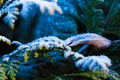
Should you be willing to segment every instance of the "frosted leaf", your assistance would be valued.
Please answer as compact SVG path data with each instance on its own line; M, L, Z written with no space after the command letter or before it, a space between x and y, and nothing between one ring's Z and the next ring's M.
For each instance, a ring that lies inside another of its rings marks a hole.
M7 25L8 23L8 25L13 31L15 24L16 19L17 21L17 17L19 14L19 9L16 7L19 5L14 6L16 5L12 5L12 2L9 6L8 4L7 7L3 8L5 7L2 8L0 14L3 15L5 14L2 14L6 12L6 15L3 19L3 20Z
M67 45L72 47L75 46L82 44L88 44L93 46L98 49L103 49L109 47L111 43L111 41L104 37L100 35L92 33L83 33L85 34L81 34L76 36L72 36L72 37L65 40L65 42Z
M75 60L79 58L84 58L84 56L83 55L76 52L73 54L73 60Z
M86 62L87 58L85 58L75 61L75 66L78 68L82 67L80 66L82 65Z
M64 54L64 56L66 59L70 56L74 54L74 52L70 51L65 51Z
M108 57L101 55L103 56L93 56L85 57L76 61L75 62L76 67L81 69L83 71L87 70L87 69L91 71L101 71L105 73L109 73L109 71L108 67L111 66L111 61Z
M8 55L4 55L2 58L3 63L4 62L8 62L10 58Z
M89 66L89 70L93 70L94 66L96 66L97 63L94 59Z
M9 45L11 45L11 41L5 37L0 35L0 41L7 43Z
M39 47L41 51L44 47L47 51L50 47L50 45L49 44L44 42L45 43L40 43L40 46Z
M62 10L59 5L55 2L50 2L42 0L22 0L20 1L24 3L26 1L27 2L31 2L39 5L40 7L41 14L42 13L44 13L47 8L49 14L52 15L54 15L55 10L56 11L60 14L62 14Z
M58 38L53 36L48 36L50 37L46 37L40 38L26 44L23 44L19 45L19 47L15 50L9 54L9 57L13 57L13 55L22 54L23 54L25 62L28 61L30 55L36 55L34 57L38 58L39 55L44 54L44 52L49 54L49 52L53 51L57 51L61 53L59 54L63 56L61 57L65 59L66 56L66 59L68 55L71 55L75 53L73 52L72 52L70 47L65 44L64 41ZM66 53L66 52L71 52L67 54Z
M19 52L24 53L30 52L30 54L34 53L38 51L52 51L50 50L55 51L53 50L58 51L62 51L63 53L66 52L70 52L71 50L71 48L64 43L64 41L58 38L53 36L48 36L50 37L46 37L40 38L26 44L22 44L14 51L9 55L11 56L15 54L18 54Z
M3 19L5 23L7 23L9 27L13 30L14 30L15 22L16 19L17 21L17 17L14 15L10 13L8 13L7 16L6 15L4 19Z
M107 57L103 55L99 56L99 59L107 65L107 66L111 66L113 64L109 64L111 63L111 60Z
M40 9L41 13L45 13L45 10L48 10L48 12L50 15L54 15L55 11L59 13L60 14L62 14L62 10L58 4L57 5L57 0L52 1L50 2L43 0L18 0L14 1L15 0L11 1L8 1L5 3L4 4L0 10L0 17L4 15L5 15L3 19L4 23L5 22L13 31L15 27L15 23L18 18L19 13L20 15L19 6L29 3L31 3L39 6L39 9L38 12Z
M90 60L86 60L85 63L84 62L81 68L82 71L86 70L88 68L88 64L91 64L93 61L93 59L88 59Z

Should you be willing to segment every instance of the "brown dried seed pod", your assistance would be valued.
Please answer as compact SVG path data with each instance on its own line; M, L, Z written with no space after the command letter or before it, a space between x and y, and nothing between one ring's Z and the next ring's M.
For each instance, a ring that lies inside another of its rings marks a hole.
M106 48L110 46L111 42L110 40L100 35L93 33L83 33L85 34L81 34L76 36L72 36L72 37L65 40L65 42L67 45L72 47L83 44L87 44L91 45L95 48L98 49L102 49Z

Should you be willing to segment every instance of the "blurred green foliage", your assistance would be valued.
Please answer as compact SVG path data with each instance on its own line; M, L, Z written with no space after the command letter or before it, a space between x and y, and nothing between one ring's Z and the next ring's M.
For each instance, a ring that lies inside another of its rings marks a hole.
M80 9L81 11L79 15L77 16L87 29L87 32L91 32L101 34L106 33L110 34L110 33L118 35L119 33L120 35L120 28L119 30L120 22L119 24L120 20L120 1L118 0L108 0L110 1L106 0L78 0Z

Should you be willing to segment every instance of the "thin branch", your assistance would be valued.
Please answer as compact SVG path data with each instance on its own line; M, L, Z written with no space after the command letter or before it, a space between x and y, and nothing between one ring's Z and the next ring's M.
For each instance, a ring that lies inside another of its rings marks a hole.
M87 44L85 45L77 51L79 52L77 53L81 53L82 55L82 52L86 50L89 46L89 44Z

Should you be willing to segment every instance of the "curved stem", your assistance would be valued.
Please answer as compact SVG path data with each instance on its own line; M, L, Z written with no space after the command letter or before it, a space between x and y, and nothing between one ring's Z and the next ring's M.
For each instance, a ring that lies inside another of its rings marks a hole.
M79 52L77 53L81 53L86 50L89 46L89 44L87 44L85 45L77 51Z

